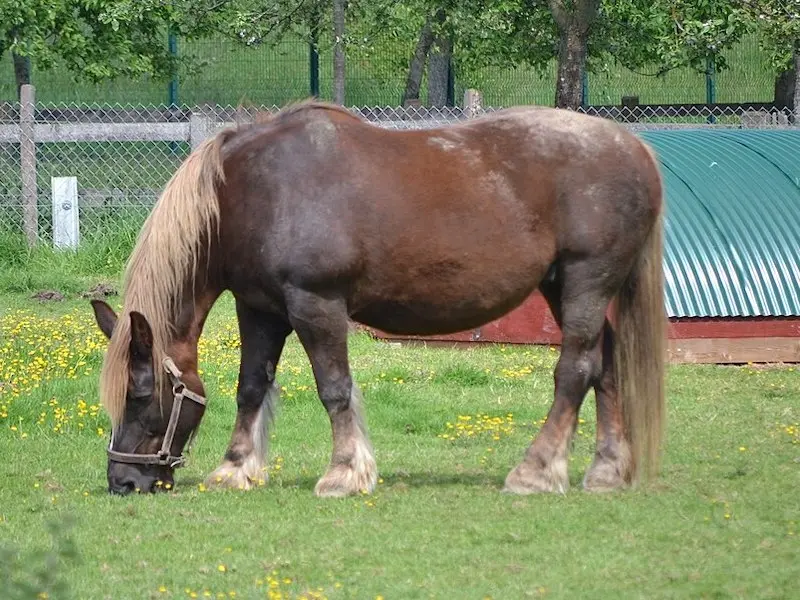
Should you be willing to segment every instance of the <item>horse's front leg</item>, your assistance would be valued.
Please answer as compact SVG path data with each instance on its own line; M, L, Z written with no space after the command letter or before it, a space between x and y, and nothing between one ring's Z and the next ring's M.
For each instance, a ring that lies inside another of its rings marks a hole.
M267 480L265 465L268 443L268 423L273 415L274 405L279 395L275 380L275 372L286 339L292 328L279 317L253 310L237 299L236 305L241 343L241 357L237 393L238 412L230 443L222 463L206 480L207 486L249 489Z
M348 324L345 302L337 298L327 298L302 290L293 290L287 299L291 322L310 360L320 398L328 413L331 424L333 440L332 459L328 470L315 486L315 493L319 496L344 496L365 491L372 492L377 482L377 469L363 419L360 393L350 374L347 347Z

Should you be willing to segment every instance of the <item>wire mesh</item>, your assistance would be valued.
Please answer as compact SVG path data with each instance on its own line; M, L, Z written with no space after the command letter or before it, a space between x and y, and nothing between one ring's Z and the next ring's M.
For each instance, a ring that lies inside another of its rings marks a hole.
M258 40L234 39L220 35L204 39L178 42L178 54L192 66L181 71L177 79L177 100L169 97L169 81L151 77L132 79L120 78L97 84L77 80L64 68L41 70L33 63L32 79L39 89L39 100L50 103L77 103L101 99L106 103L150 105L177 103L183 106L250 103L258 105L280 105L312 95L309 35L295 32L276 39ZM396 105L401 103L416 38L377 34L351 43L347 49L346 103L357 106ZM609 56L592 59L587 80L588 103L595 105L617 104L622 96L638 95L643 103L699 103L707 100L706 75L687 66L662 73L654 66L633 71L615 63ZM524 64L477 66L460 61L457 51L453 58L455 96L459 97L467 87L483 90L488 105L496 106L518 104L552 105L555 98L556 58L540 70ZM748 35L723 53L729 68L716 73L714 82L716 102L768 102L774 95L775 74L769 63L768 53L760 48L757 36ZM318 72L319 98L332 99L333 45L330 32L324 29L316 45L319 55ZM0 65L0 101L16 99L17 91L11 60ZM427 97L426 79L420 89L423 102Z
M198 115L212 124L206 130L211 133L226 125L252 122L258 112L276 113L278 106L202 106L193 110L145 107L95 105L48 105L36 107L35 118L37 125L51 126L48 141L36 142L36 175L37 237L42 244L53 243L52 177L76 177L78 186L80 231L81 244L111 237L134 238L168 180L191 151L191 136L187 136L187 124ZM662 128L794 128L791 112L766 105L627 106L590 107L582 111L619 122L633 129ZM8 138L9 127L15 127L19 117L19 104L0 105L0 125L5 133L0 138L0 231L24 237L25 232L21 158L18 140ZM356 114L380 127L402 130L447 126L494 111L497 107L477 108L477 115L461 106L439 108L420 106L395 107L351 107ZM144 132L140 137L147 138L148 124L176 124L174 139L115 139L115 124L139 124ZM59 141L60 132L67 136L67 125L73 127L71 136L87 127L96 132L81 141Z

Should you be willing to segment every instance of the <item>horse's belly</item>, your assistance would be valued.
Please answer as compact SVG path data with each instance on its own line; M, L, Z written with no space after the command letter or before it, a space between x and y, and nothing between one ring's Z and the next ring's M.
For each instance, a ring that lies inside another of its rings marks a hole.
M506 314L522 303L536 287L539 280L532 272L522 281L517 281L512 285L481 285L473 281L463 281L453 285L432 284L428 286L415 285L394 296L372 300L352 312L351 318L360 323L392 334L425 335L453 333L479 327Z

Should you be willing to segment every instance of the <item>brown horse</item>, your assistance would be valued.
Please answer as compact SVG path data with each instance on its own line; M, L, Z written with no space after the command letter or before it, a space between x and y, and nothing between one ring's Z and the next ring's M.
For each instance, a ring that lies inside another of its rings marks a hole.
M596 391L597 439L595 458L584 479L584 488L597 491L622 487L656 470L660 452L663 410L664 324L662 257L662 183L655 156L639 138L610 121L552 108L514 108L445 128L399 132L379 128L336 106L311 101L296 105L263 122L223 131L194 150L171 179L144 226L126 270L123 318L102 302L93 302L97 324L111 338L100 381L101 398L113 422L107 473L110 492L153 491L160 481L172 484L172 474L205 411L204 389L197 372L197 344L208 312L224 289L234 294L241 339L237 421L222 465L209 476L207 484L248 488L264 477L266 427L277 392L273 378L287 336L294 330L309 357L320 398L331 420L333 445L331 465L315 487L318 496L339 496L373 489L378 474L348 362L348 319L389 332L422 335L472 329L509 312L539 287L564 332L561 353L555 372L555 399L543 429L505 481L506 492L564 492L568 486L568 453L580 406L590 386Z

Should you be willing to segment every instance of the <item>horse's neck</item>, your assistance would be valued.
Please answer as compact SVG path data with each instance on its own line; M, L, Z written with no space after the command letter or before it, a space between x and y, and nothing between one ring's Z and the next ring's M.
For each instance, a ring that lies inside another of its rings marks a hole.
M206 318L221 292L207 289L185 297L173 328L173 334L167 348L167 354L173 359L180 370L197 371L197 364L198 342L203 330Z

